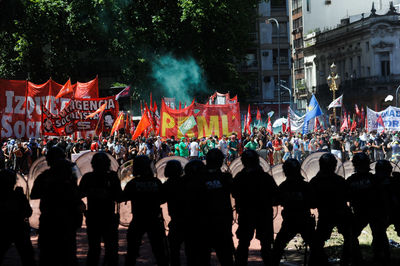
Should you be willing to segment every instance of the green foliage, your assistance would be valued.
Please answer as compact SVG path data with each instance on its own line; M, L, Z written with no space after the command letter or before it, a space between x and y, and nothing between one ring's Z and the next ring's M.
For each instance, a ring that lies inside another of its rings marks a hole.
M69 77L73 80L87 80L97 75L111 77L123 83L132 84L139 90L153 89L157 86L151 74L152 63L166 54L170 54L179 59L193 58L203 69L208 87L223 91L235 89L244 95L248 85L247 79L239 74L236 66L245 56L251 40L249 34L255 23L255 9L259 0L159 0L155 1L143 0L2 0L0 6L0 78L28 78L36 82L45 81L50 77L61 82Z

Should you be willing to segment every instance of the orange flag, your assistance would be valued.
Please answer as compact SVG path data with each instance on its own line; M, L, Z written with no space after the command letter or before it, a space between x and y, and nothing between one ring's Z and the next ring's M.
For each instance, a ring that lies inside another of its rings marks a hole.
M64 85L56 96L55 98L57 99L60 98L65 95L72 93L74 93L71 83L70 78Z
M114 133L116 131L122 128L123 128L124 124L124 114L125 113L121 112L118 117L115 121L111 130L110 136L112 136Z
M151 124L149 120L149 119L146 114L143 114L141 119L137 126L135 131L132 137L132 140L134 140L138 138L142 133L142 132L148 128Z
M86 116L85 119L91 118L95 116L97 114L104 111L106 109L107 105L107 103L104 103L101 107L94 112Z

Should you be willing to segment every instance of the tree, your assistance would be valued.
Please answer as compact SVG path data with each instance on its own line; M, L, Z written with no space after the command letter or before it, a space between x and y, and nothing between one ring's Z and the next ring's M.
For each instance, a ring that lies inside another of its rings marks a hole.
M239 62L244 59L251 40L249 34L255 23L257 0L138 0L4 0L0 2L0 78L29 78L36 82L44 81L51 77L56 80L65 80L69 77L82 80L93 78L97 74L111 76L117 81L134 84L139 92L156 88L150 74L152 61L166 53L172 53L178 58L193 57L204 70L209 88L235 93L235 89L239 90L239 95L244 96L248 83L247 77L240 74L237 68Z

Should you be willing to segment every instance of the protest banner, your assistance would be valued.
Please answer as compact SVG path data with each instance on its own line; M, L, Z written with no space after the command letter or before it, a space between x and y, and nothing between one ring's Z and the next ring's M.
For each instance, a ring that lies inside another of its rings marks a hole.
M88 131L95 130L98 124L98 122L103 124L103 131L109 132L112 128L115 120L118 116L119 108L118 102L114 96L104 98L86 99L71 99L65 107L56 115L54 115L43 105L42 122L42 135L50 135L63 136L72 134L78 131ZM92 113L99 109L104 104L106 104L104 114L98 113L93 116L88 116ZM97 121L100 119L104 121Z
M384 129L384 130L389 131L400 131L400 108L389 106L389 107L382 111L378 112L376 112L368 108L367 107L367 112L368 132L375 131L380 131ZM381 115L383 121L384 127L379 123L378 119Z
M56 96L63 86L50 79L45 83L38 85L25 80L8 80L0 79L0 121L1 137L25 138L40 137L41 127L42 104L46 106L50 113L55 115L62 110L72 97L79 98L98 98L98 79L96 78L86 83L82 83L78 82L71 85L73 89L73 93L66 94L60 98L56 99Z
M228 136L235 132L241 138L241 124L239 103L220 105L199 104L194 102L185 108L178 110L173 109L168 107L162 99L161 118L161 126L160 135L163 137L169 137L174 136L178 138L185 136L188 137L196 137L200 138L215 135L220 137L224 135Z

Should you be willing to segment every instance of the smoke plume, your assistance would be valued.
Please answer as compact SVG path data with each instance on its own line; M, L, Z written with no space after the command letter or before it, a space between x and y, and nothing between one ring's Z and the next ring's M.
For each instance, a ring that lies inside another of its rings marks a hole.
M189 105L197 93L204 92L207 90L206 84L202 69L200 67L193 58L189 57L184 59L178 59L169 54L160 57L152 62L152 76L155 80L164 97L171 97L176 99L176 105L180 101Z

